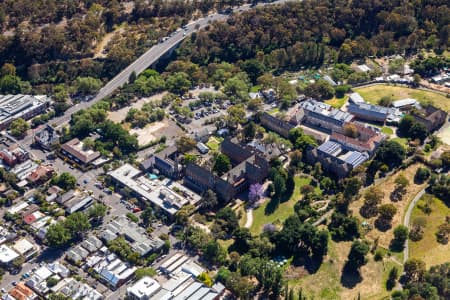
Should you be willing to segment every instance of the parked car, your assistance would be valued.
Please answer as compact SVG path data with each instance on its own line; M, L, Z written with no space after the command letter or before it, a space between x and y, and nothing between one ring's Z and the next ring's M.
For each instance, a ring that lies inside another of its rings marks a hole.
M141 211L142 210L138 207L136 207L133 209L133 213L136 213Z

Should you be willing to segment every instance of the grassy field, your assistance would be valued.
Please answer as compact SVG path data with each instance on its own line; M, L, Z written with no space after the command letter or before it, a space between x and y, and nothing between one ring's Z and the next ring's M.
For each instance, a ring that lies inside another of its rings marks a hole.
M338 108L338 109L345 105L349 97L350 96L346 95L345 96L341 98L337 98L335 97L329 100L323 101L326 103L332 106L333 107Z
M252 86L250 90L250 92L256 93L257 92L261 89L261 86L259 85L254 85L256 86Z
M450 145L450 127L448 127L442 130L438 133L438 137L441 138L442 142L446 144L446 145Z
M388 127L382 127L381 130L381 132L387 135L392 135L394 132L392 128Z
M368 263L361 268L361 273L362 281L356 282L354 286L344 286L341 282L342 269L347 259L351 244L351 242L338 242L330 241L328 245L328 253L317 272L310 274L307 271L300 267L295 268L291 266L288 270L286 274L289 286L294 287L301 287L304 295L309 298L318 299L328 299L332 300L341 299L357 299L359 292L361 299L388 299L389 293L385 287L385 282L391 268L396 264L386 256L383 261L375 262L371 254L368 255Z
M393 229L398 225L402 224L405 212L406 209L409 203L415 196L426 184L421 184L419 185L414 183L414 176L418 168L422 166L421 164L415 164L408 167L407 169L397 172L393 175L378 182L377 186L384 192L384 196L382 200L382 204L392 204L397 208L397 212L393 218L392 223L392 227L386 231L379 231L374 225L372 230L366 234L366 238L373 241L378 238L379 240L379 245L384 248L389 248L390 243L393 238ZM401 173L409 180L409 184L401 201L393 202L390 198L390 194L395 190L395 180ZM376 217L365 219L361 216L359 211L364 202L364 198L362 194L359 200L355 201L350 204L350 208L355 216L373 225L376 219Z
M446 111L450 111L450 99L444 95L436 92L427 91L400 86L395 86L384 84L380 84L371 86L359 88L355 88L354 91L357 92L368 102L377 104L380 98L384 96L391 96L393 100L398 100L406 98L412 98L416 99L421 102L431 103L436 106Z
M301 195L300 188L305 185L310 184L311 179L302 177L295 177L295 186L294 191L289 200L281 203L279 205L276 210L268 214L266 209L270 201L268 200L263 204L259 207L253 211L253 223L250 229L253 235L259 234L262 230L264 225L269 223L280 224L288 217L294 213L294 206L297 201L301 199ZM317 188L316 193L321 191Z
M410 249L410 258L417 258L423 260L426 264L428 269L431 266L450 261L450 243L446 245L443 245L437 242L435 234L439 225L445 222L445 217L450 215L450 208L446 206L442 200L434 198L431 204L432 213L426 214L419 208L424 205L424 201L420 200L412 212L411 223L415 218L420 217L425 218L426 224L424 231L423 239L417 242L409 241Z
M406 138L402 138L396 137L398 138L394 138L391 140L398 142L400 144L406 149L408 145L408 140Z
M218 151L220 144L223 140L223 138L217 137L210 137L206 145L213 151Z

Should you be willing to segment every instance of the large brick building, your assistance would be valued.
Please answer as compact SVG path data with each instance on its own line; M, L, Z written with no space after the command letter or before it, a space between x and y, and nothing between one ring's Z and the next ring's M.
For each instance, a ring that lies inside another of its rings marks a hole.
M222 153L228 156L232 162L234 167L227 173L220 177L216 175L210 170L195 164L190 164L186 167L184 181L185 185L201 193L209 189L215 191L219 198L224 202L228 202L238 194L246 190L250 184L261 183L268 176L269 164L267 160L259 153L255 150L252 152L249 147L239 145L229 140L225 140L221 145L221 149Z

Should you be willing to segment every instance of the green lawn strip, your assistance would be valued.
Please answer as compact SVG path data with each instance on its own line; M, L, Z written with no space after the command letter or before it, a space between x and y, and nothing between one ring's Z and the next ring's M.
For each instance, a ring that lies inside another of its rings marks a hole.
M301 195L300 188L305 185L311 183L311 179L303 177L295 177L295 186L294 191L289 200L284 202L280 203L278 207L275 211L268 215L266 213L266 208L270 201L268 200L258 208L253 211L253 223L250 229L251 233L255 235L259 234L262 230L264 225L270 223L281 223L288 217L294 213L294 206L297 201L301 199ZM317 186L316 192L320 193L320 190Z
M407 148L408 144L408 140L405 138L400 138L396 137L398 138L394 138L391 140L398 142L400 144L405 148Z
M270 115L275 115L280 112L280 111L279 107L278 107L271 109L269 112Z
M256 85L251 87L250 92L254 93L258 92L261 88L261 87L260 85Z
M381 130L381 132L387 135L392 135L394 132L392 128L388 127L382 127Z
M210 149L214 151L218 151L220 144L223 140L223 138L217 137L210 137L210 138L206 144Z

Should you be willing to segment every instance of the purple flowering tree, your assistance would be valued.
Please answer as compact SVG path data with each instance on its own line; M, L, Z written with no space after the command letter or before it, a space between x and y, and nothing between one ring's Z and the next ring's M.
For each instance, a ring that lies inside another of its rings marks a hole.
M263 188L261 184L257 183L250 185L249 189L249 193L248 197L249 199L252 203L257 201L263 197Z

